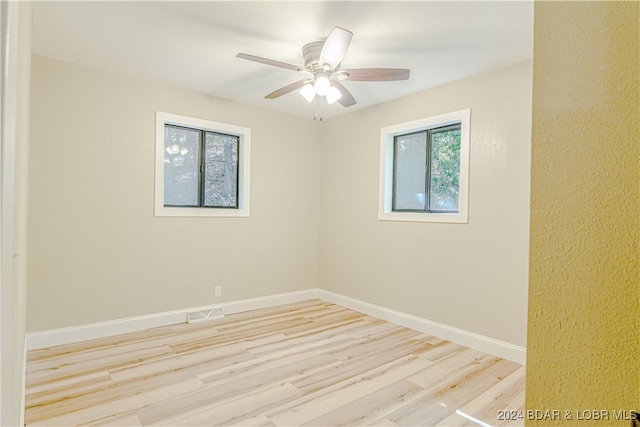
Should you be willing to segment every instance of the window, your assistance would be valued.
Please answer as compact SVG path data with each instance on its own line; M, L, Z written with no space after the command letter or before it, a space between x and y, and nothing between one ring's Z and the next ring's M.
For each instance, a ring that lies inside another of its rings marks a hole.
M183 207L199 207L238 208L238 157L239 137L234 135L227 135L205 130L188 128L167 123L164 132L164 206Z
M156 116L156 216L249 216L249 167L250 129L229 125L158 112Z
M436 212L459 213L460 123L443 127L394 136L393 211L418 212Z
M467 210L469 139L469 130L470 109L384 128L381 132L381 161L380 204L379 219L386 220L465 223L468 221Z

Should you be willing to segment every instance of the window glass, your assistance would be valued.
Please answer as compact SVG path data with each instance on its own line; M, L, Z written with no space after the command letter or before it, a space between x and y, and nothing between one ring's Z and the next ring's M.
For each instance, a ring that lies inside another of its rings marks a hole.
M459 206L460 149L460 138L461 134L459 126L458 126L431 131L431 141L429 197L429 210L433 212L458 212Z
M199 168L200 160L199 156L200 138L200 132L192 129L165 125L164 152L164 206L199 206Z
M427 155L426 132L420 132L411 134L396 136L395 141L394 189L393 210L417 210L422 211L426 209L426 202L425 198L426 190L426 159Z
M235 136L224 135L210 132L206 132L205 144L204 177L204 206L211 207L218 207L235 208L238 204L238 158L239 138Z
M460 148L460 125L456 124L451 126L398 135L394 136L393 190L393 211L422 212L458 212L459 206Z

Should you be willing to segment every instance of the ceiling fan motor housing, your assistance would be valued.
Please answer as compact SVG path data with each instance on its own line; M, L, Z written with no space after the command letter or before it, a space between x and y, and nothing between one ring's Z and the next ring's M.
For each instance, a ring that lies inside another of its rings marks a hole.
M305 62L305 66L312 74L318 71L323 70L322 65L323 64L319 64L319 59L322 48L324 44L324 41L317 41L306 44L302 49L303 57Z

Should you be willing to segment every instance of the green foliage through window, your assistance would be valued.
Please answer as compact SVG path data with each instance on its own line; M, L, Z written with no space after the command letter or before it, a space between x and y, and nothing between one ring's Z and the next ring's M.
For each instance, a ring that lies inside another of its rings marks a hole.
M459 126L455 129L449 129L434 131L431 132L431 167L429 191L430 191L429 204L430 211L458 211L459 197L460 155L460 138L461 134Z

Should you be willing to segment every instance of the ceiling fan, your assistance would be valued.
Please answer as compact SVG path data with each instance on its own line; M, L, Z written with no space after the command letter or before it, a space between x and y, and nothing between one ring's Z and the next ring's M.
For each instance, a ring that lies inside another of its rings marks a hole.
M335 26L324 41L317 41L306 44L302 49L302 53L305 63L304 67L243 53L235 55L239 58L294 71L305 74L304 78L283 87L265 96L266 99L274 99L296 90L310 103L316 96L326 98L326 102L330 104L337 101L346 108L356 103L355 98L340 81L362 81L367 82L408 80L410 69L388 68L362 68L341 70L340 66L350 44L353 35L351 31Z

